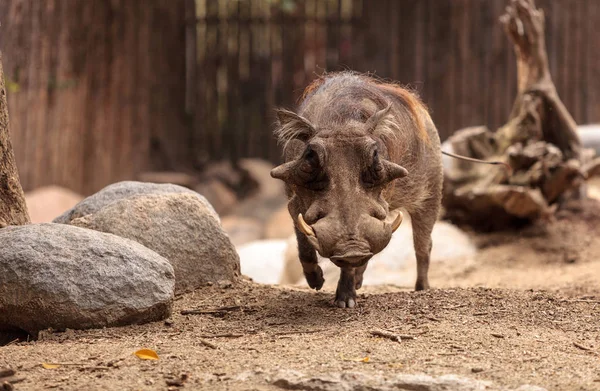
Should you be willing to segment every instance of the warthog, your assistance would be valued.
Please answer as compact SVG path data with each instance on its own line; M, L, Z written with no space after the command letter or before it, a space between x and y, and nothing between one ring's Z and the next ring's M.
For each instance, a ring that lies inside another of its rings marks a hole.
M340 307L354 307L356 303L356 289L360 288L368 261L387 246L393 233L402 221L402 208L412 216L413 239L417 262L416 290L429 289L428 274L432 230L440 210L443 176L439 135L425 107L415 95L398 85L385 83L370 77L350 72L342 72L321 77L306 88L297 113L282 109L277 110L278 126L275 133L283 147L284 163L271 171L272 177L285 181L289 201L288 208L295 225L299 255L305 277L310 287L318 290L324 285L323 273L317 262L317 251L342 269L335 297L335 304Z

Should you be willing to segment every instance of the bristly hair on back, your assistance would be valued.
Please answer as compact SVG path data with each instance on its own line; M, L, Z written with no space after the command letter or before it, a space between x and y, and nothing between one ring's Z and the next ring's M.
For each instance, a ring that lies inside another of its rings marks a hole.
M427 118L429 117L428 109L415 92L413 92L397 84L384 82L377 80L373 80L378 87L386 93L393 96L401 104L407 109L421 139L426 142L430 141L424 121L424 117Z
M368 74L363 74L352 71L342 71L340 72L325 73L319 76L306 87L298 102L301 106L317 92L327 81L337 77L352 77L361 80L367 92L365 98L369 99L378 106L387 105L394 102L405 108L407 117L413 123L420 138L426 142L430 142L425 123L429 115L426 107L415 92L392 82L380 79ZM307 119L287 110L279 109L277 113L279 122L275 134L280 144L285 148L292 139L308 140L317 133L316 129ZM390 140L396 138L402 131L392 115L386 115L379 119L377 128L372 129L377 136ZM360 111L363 120L367 120L370 115L374 114L371 110L359 104L358 110L353 112L358 106L349 107L348 116ZM343 116L347 114L338 113Z

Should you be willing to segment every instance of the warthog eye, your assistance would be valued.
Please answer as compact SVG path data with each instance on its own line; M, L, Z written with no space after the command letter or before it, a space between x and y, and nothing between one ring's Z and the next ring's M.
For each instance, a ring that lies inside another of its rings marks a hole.
M377 149L375 149L372 154L372 158L370 164L362 174L362 182L366 188L372 188L382 184L383 178L383 165L382 165L379 157L379 153Z
M297 174L301 181L301 186L316 191L324 190L328 184L328 179L322 167L318 153L308 146L303 155L298 166Z

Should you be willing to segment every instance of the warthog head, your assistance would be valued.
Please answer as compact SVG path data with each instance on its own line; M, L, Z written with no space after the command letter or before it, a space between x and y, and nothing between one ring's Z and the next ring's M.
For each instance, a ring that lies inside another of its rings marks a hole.
M278 110L279 138L285 142L284 153L286 162L272 170L271 176L286 182L290 198L289 209L298 228L322 256L330 259L338 266L362 266L375 254L383 250L389 242L393 232L402 223L401 211L390 211L389 206L383 196L393 180L409 175L406 169L390 161L385 137L395 137L387 119L391 105L375 112L365 121L330 122L317 128L306 118L287 110Z

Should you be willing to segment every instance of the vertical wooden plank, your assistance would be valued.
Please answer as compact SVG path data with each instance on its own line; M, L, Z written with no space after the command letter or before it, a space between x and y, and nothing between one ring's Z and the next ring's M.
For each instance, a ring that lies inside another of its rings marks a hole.
M581 90L587 88L582 82L584 72L582 68L583 60L583 54L585 42L583 35L585 15L581 13L586 0L573 3L573 11L571 21L571 28L574 32L572 36L573 40L571 45L572 55L572 69L569 75L572 79L571 86L572 93L571 96L571 103L572 111L570 111L576 122L580 122L583 116L583 103L581 100Z
M425 60L427 56L427 49L425 45L426 34L428 33L428 28L429 14L425 11L426 2L422 1L416 1L415 20L416 25L415 50L415 66L413 83L418 90L421 96L426 99L424 102L427 106L429 97L426 93L426 87L423 82L428 78L428 68L425 64Z
M199 130L206 133L206 139L208 159L216 159L218 156L218 142L220 135L218 116L217 72L219 59L219 41L218 0L207 0L206 7L206 16L207 20L206 32L205 61L202 73L204 76L205 86L205 90L199 92L204 94L205 107L204 112L205 115L203 123L204 127L200 128Z
M221 76L226 79L222 84L220 91L225 106L220 121L223 130L221 143L223 150L222 157L229 159L234 165L237 163L242 147L241 142L241 138L237 137L240 130L239 125L240 113L243 109L239 104L239 13L240 1L227 1L224 6L225 12L222 17L227 20L226 38L224 44L224 69Z
M340 5L338 0L323 0L326 6L325 21L327 39L326 40L326 70L330 72L338 70L339 56L339 48L340 26L339 22L340 12Z
M271 68L270 103L269 107L272 109L276 106L285 106L284 101L283 81L282 46L282 30L283 18L281 6L281 0L275 0L270 3L270 38ZM275 152L273 148L269 148L268 153L271 158L275 158Z
M390 27L390 0L378 0L378 7L374 7L371 3L363 7L364 17L366 25L365 38L365 60L367 63L366 69L379 77L384 78L388 78L390 74L389 69L389 36L388 32Z
M366 64L365 51L365 34L367 29L364 14L364 10L365 4L363 0L352 0L352 16L353 20L351 28L351 54L352 58L350 64L352 69L361 72L365 72L369 69Z
M340 0L340 10L339 14L340 24L340 34L338 47L339 59L339 64L341 68L348 69L346 68L353 69L350 65L352 62L352 22L351 22L354 10L353 9L353 0Z
M406 85L412 85L416 79L417 50L416 49L418 29L419 23L417 9L418 5L418 1L414 0L406 0L401 2L393 1L389 3L390 8L389 11L391 24L389 29L390 33L389 37L390 47L389 51L390 77L394 80Z
M598 27L600 24L600 2L594 0L590 0L587 16L589 19L589 29L590 33L589 46L585 49L588 53L587 65L588 71L588 82L586 88L588 92L587 101L587 114L586 118L588 123L600 123L600 41L598 38Z
M196 86L196 73L197 45L196 41L197 35L197 23L195 22L196 14L196 4L195 0L185 0L185 21L186 25L185 30L186 63L185 64L186 69L185 110L188 115L193 115L196 105L196 91L194 87Z
M451 48L451 16L452 7L450 2L439 2L435 0L427 0L426 12L429 14L428 27L429 25L427 36L424 44L427 49L428 78L424 90L426 94L425 98L428 103L432 117L441 135L451 134L455 130L448 119L454 107L451 98L452 91L448 82L452 75L449 69L450 62L454 54Z
M196 94L196 103L192 138L193 162L193 167L201 167L203 163L210 158L210 132L208 115L209 103L207 96L208 83L210 82L207 72L209 71L209 40L207 32L208 23L206 19L207 15L207 0L196 0L196 16L197 20L196 31L197 36L196 41L197 48L196 51L197 55L196 62L197 84L194 86Z
M250 62L251 28L251 6L250 1L245 0L238 2L238 57L238 85L235 87L238 91L238 100L234 112L237 117L235 132L235 144L238 148L235 152L236 159L249 156L249 152L248 138L250 133L260 131L251 126L255 114L254 101L262 98L261 91L257 90L254 97L250 91L249 78L250 80Z
M325 20L327 13L327 3L321 0L317 0L316 3L315 15L316 23L315 46L316 58L316 69L318 74L321 74L327 70L327 29Z

